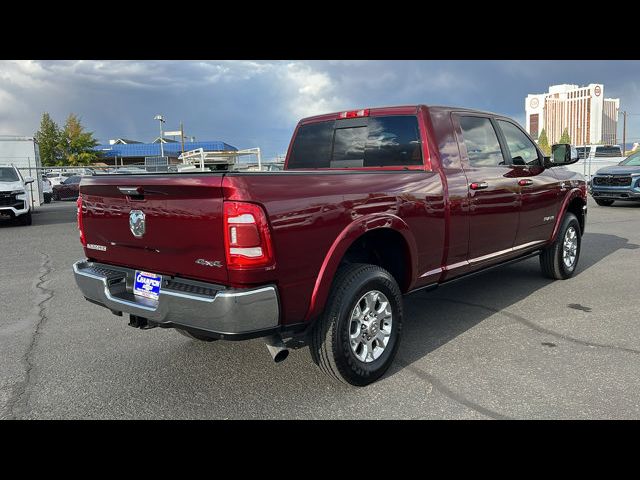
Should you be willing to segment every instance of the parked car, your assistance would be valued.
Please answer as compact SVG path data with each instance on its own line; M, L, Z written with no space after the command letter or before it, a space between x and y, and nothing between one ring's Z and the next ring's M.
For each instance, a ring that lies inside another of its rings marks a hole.
M0 165L0 216L8 216L21 225L32 225L31 202L31 197L27 185L33 183L34 179L30 177L23 177L19 170L14 165Z
M604 168L597 171L592 180L590 187L590 193L598 205L603 206L611 206L616 200L621 201L640 201L640 151L629 156L617 165Z
M53 200L62 200L77 199L79 194L79 187L82 176L78 175L74 175L65 179L61 184L53 186Z
M553 146L552 158L544 157L528 134L509 117L474 110L420 105L357 110L301 119L294 132L283 171L187 173L143 176L106 175L82 178L78 203L78 227L86 258L73 264L74 277L84 297L118 315L129 314L129 325L145 329L155 327L173 328L189 338L205 341L263 337L276 363L288 355L286 340L294 338L309 345L312 358L324 373L344 383L361 386L376 380L389 368L399 346L403 316L403 294L449 282L491 267L538 256L543 275L555 279L569 279L576 271L587 214L585 178L560 166L578 161L576 149L566 144Z
M589 183L597 170L619 164L624 158L621 146L617 145L582 145L576 147L579 157L579 161L567 167L570 170L583 174Z
M43 175L42 178L41 182L44 200L45 205L46 204L50 203L53 195L53 187L51 181L45 176L47 175Z
M66 173L59 171L55 171L57 172L50 172L46 174L46 176L49 180L53 186L61 184L64 180L74 175L71 173Z

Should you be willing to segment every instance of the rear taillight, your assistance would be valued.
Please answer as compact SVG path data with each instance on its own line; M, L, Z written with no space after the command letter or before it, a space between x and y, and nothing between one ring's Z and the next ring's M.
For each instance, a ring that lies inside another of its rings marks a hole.
M85 248L87 244L84 233L83 223L82 206L82 197L79 195L77 199L77 221L79 233L81 243Z
M225 201L223 217L226 259L228 268L233 269L260 268L269 267L274 264L273 251L269 227L265 212L259 205L243 202Z
M360 109L362 110L358 110L342 112L339 114L339 118L348 118L365 117L369 116L369 109Z

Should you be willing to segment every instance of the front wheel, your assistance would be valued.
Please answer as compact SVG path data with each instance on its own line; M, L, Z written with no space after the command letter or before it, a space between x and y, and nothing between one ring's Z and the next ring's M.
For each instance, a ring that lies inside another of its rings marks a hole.
M549 278L556 279L565 279L570 278L574 274L579 257L581 244L581 232L579 223L577 217L568 211L564 216L562 224L555 241L549 246L544 249L540 255L540 264L543 275Z
M596 199L594 199L598 206L611 206L614 202L614 200Z
M32 225L32 215L31 211L26 212L28 213L18 216L16 220L19 225L26 226Z
M378 266L366 264L348 264L340 268L336 276L322 317L318 319L311 333L310 350L313 360L325 374L339 381L357 386L364 386L373 382L382 376L392 363L399 344L402 321L402 298L400 288L391 274Z

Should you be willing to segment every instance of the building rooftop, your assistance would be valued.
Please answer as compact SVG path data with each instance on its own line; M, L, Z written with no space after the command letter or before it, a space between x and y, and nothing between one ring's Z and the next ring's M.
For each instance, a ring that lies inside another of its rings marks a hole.
M106 158L121 157L137 157L160 156L161 152L160 147L160 143L134 143L130 144L97 145L93 150L100 151ZM202 148L206 151L235 151L237 148L221 141L197 141L195 142L185 142L184 147L186 151ZM177 157L182 151L180 142L173 143L172 142L163 144L164 154L170 156Z

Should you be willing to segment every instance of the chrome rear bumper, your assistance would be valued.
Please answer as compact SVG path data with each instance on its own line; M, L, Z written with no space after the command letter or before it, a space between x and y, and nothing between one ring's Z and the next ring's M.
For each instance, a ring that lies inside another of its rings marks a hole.
M159 300L153 300L137 296L132 293L132 287L135 271L131 269L82 260L72 265L76 282L86 299L100 304L116 313L122 312L145 318L161 326L184 327L221 335L227 334L231 335L248 333L271 329L279 326L279 307L277 289L273 284L253 289L232 289L219 285L172 277L163 277Z

